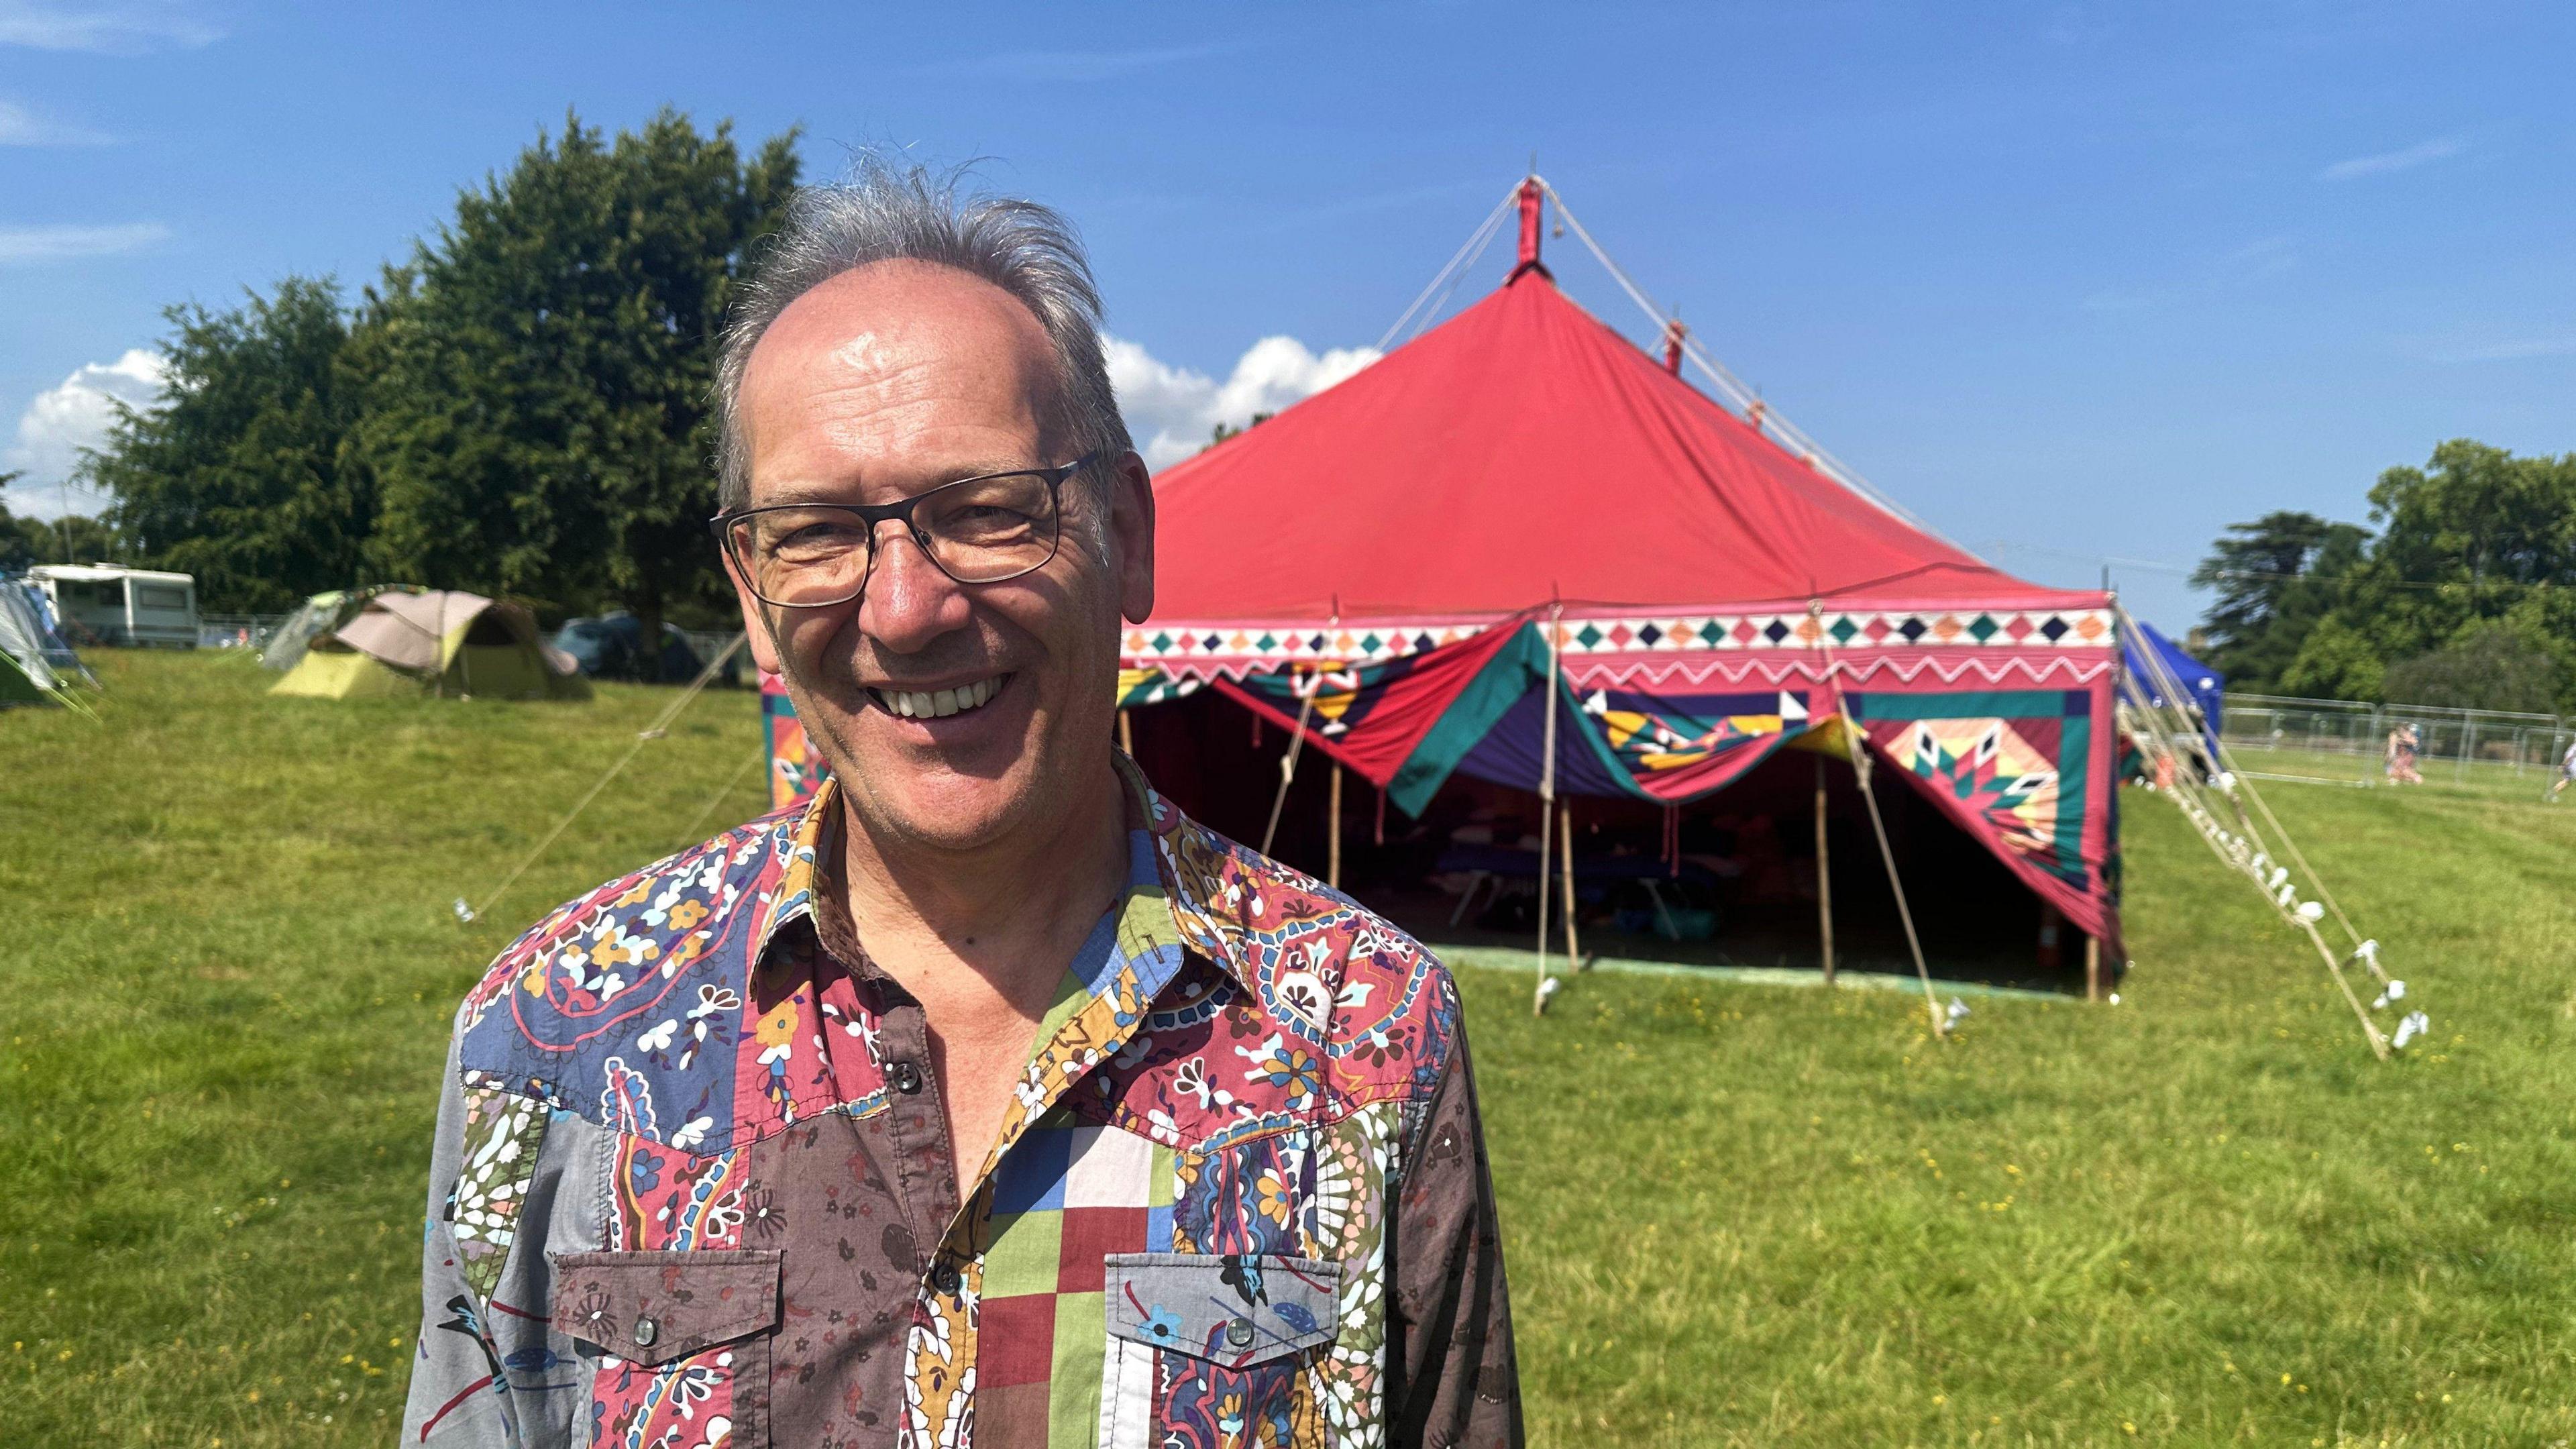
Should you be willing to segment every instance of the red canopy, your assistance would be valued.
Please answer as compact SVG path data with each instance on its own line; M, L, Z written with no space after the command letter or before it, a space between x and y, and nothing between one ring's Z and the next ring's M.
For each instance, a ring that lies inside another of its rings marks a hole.
M1824 597L1843 609L1879 600L2018 609L2099 606L2100 596L2042 589L1983 564L1840 485L1674 375L1562 294L1542 267L1525 266L1498 292L1355 376L1164 472L1158 480L1158 620L1306 620L1507 614L1560 599L1569 603L1704 608Z

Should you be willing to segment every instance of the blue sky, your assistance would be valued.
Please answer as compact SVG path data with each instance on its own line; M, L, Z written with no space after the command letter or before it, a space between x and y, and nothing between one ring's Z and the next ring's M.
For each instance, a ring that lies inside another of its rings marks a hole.
M2372 478L2462 434L2527 452L2576 450L2576 102L2564 78L2576 11L2551 5L1339 5L374 5L0 0L0 465L29 467L12 505L49 512L52 476L106 393L146 387L163 305L226 302L295 271L361 282L567 109L616 128L666 102L755 138L801 123L810 172L830 173L851 143L902 145L929 160L984 158L989 183L1064 207L1085 229L1148 421L1198 429L1211 412L1312 387L1377 338L1535 155L1593 233L1775 407L1951 537L2034 579L2089 583L2103 564L2143 613L2181 628L2200 607L2177 576L2224 524L2279 506L2359 519ZM1569 291L1624 328L1638 318L1568 238L1550 243ZM1509 259L1498 245L1460 299L1498 280Z

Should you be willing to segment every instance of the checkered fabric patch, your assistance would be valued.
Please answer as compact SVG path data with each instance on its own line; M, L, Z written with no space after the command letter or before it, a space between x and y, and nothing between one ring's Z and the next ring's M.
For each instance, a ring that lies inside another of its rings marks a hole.
M1171 1150L1119 1129L1079 1124L1053 1113L1016 1142L994 1173L989 1245L981 1266L977 1372L978 1419L988 1423L1046 1421L1049 1445L1089 1444L1096 1435L1106 1335L1104 1261L1106 1254L1170 1250L1173 1243L1174 1159Z

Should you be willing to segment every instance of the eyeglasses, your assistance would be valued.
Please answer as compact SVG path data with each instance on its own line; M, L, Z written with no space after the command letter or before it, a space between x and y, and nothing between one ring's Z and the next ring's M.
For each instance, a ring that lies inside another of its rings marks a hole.
M1031 573L1053 560L1061 539L1061 485L1101 456L1097 451L1057 467L996 473L957 480L893 503L878 505L784 505L732 511L709 521L730 564L760 600L779 607L824 607L848 602L861 596L872 569L879 524L896 519L929 559L949 577L962 584L994 583Z

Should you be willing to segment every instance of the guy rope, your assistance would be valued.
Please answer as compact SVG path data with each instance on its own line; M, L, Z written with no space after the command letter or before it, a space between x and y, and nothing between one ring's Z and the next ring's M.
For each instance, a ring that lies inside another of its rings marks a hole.
M2174 803L2227 868L2251 881L2279 916L2311 941L2332 980L2354 1011L2373 1053L2383 1061L2430 1028L2429 1015L2407 1007L2393 1034L2384 1032L2371 1014L2407 1001L2407 984L2386 974L2377 940L2363 937L2220 737L2189 702L2192 697L2155 649L2133 650L2147 677L2123 670L2119 706L2144 762L2148 786ZM2344 968L2357 964L2379 983L2379 995L2366 1007ZM2320 925L2330 913L2349 946L2343 951L2330 944ZM2115 602L2118 627L2129 638L2141 637L2137 621Z
M746 636L738 633L731 643L705 665L695 679L644 728L622 756L599 779L543 839L539 840L476 906L460 895L452 907L460 922L471 923L485 915L520 878L652 741L665 737L668 728L746 642Z

